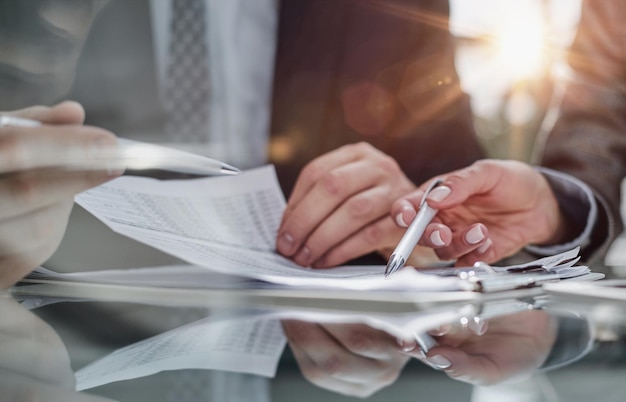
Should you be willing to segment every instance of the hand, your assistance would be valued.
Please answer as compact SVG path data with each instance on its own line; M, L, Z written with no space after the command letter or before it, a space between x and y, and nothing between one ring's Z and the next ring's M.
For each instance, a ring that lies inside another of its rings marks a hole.
M549 354L556 338L557 331L555 318L542 311L528 311L496 318L491 320L483 335L469 330L451 327L452 330L438 337L439 346L432 348L426 357L418 351L408 353L433 367L442 370L451 378L476 385L490 385L528 375L541 366Z
M305 378L319 387L350 396L367 397L386 386L395 382L409 358L402 350L395 338L388 334L361 324L316 324L298 321L290 321L284 320L282 325L294 355Z
M43 125L36 127L0 126L0 289L9 287L48 258L59 245L67 225L75 194L118 176L119 172L110 173L97 171L86 172L45 168L79 153L83 155L116 144L115 136L109 132L98 128L82 126L84 112L81 106L72 102L65 102L51 108L38 106L6 114L41 121Z
M42 401L51 402L60 401L69 402L108 401L108 399L77 393L74 374L66 348L56 332L47 324L9 298L3 298L0 294L0 388L2 392L1 401Z
M547 181L542 174L526 164L514 161L482 160L464 169L442 176L444 183L431 192L427 202L431 206L440 210L426 230L419 244L434 248L438 257L443 260L456 260L456 266L468 266L479 260L491 263L513 254L528 244L558 244L567 234L566 221L561 214L558 203ZM391 212L400 227L411 223L416 214L416 210L428 182L416 191L394 203Z
M283 255L291 258L300 265L320 268L331 267L369 253L394 248L404 231L394 224L389 214L392 201L416 188L402 172L394 160L366 143L345 146L317 158L304 168L299 177L289 201L278 232L277 251Z

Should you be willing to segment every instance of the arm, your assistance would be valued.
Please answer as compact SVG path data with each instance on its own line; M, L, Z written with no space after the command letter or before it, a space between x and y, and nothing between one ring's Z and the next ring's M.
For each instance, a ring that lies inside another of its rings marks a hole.
M623 3L603 0L583 2L582 16L577 37L570 51L569 58L572 74L560 83L565 87L558 118L540 150L540 161L543 166L566 173L581 180L593 190L598 204L598 219L592 232L589 244L582 252L586 260L593 261L603 256L612 240L622 232L622 223L619 210L620 202L620 183L626 172L626 121L623 116L626 109L624 85L626 78L626 47L622 21L626 16L626 7Z
M626 121L623 117L626 103L623 85L626 64L623 34L619 30L621 17L626 15L626 7L618 3L606 1L585 2L579 33L571 51L570 60L574 73L564 84L565 90L558 118L547 138L540 143L541 165L552 170L544 170L542 176L529 166L509 170L504 162L491 162L496 169L480 169L480 164L448 175L454 181L451 195L441 203L434 199L431 205L442 209L438 223L430 226L421 244L437 248L437 255L457 260L458 265L471 264L478 259L493 262L513 254L524 247L535 253L549 253L561 247L581 245L583 259L590 264L604 255L609 244L623 230L620 215L620 184L626 173ZM411 223L420 192L394 204L392 215L404 217L399 223ZM489 208L479 209L484 200L490 201Z

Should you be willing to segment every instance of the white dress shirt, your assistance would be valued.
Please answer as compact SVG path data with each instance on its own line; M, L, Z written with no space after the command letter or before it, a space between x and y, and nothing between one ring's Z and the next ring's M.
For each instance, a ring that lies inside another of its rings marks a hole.
M277 0L206 0L208 57L210 80L209 138L205 150L194 146L193 150L244 168L254 167L266 163L269 132L272 82L276 44L277 16ZM170 29L171 0L151 0L151 12L157 71L162 92L167 70ZM170 144L184 149L184 144Z

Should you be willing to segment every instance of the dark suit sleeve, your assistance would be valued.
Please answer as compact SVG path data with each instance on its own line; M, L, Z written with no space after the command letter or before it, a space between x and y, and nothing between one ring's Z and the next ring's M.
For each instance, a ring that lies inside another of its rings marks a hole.
M436 175L467 166L484 155L473 128L473 120L468 97L462 92L454 63L454 41L448 29L449 6L446 0L301 0L280 2L278 41L275 70L271 132L273 141L289 145L290 152L272 156L284 191L289 194L302 167L316 157L346 144L365 141L394 158L408 177L417 185Z
M623 22L626 17L626 3L606 0L584 1L579 31L567 58L572 69L560 83L563 90L559 116L545 142L541 159L541 165L573 175L588 184L595 193L599 206L598 217L590 243L583 251L583 257L589 262L603 256L611 242L621 233L623 226L620 216L620 183L626 172L626 102L624 86L626 82L626 62L625 57L626 29ZM577 221L579 217L571 216L572 221Z

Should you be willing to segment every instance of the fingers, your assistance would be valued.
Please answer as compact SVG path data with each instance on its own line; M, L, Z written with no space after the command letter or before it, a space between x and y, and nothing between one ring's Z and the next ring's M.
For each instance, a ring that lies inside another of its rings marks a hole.
M72 199L75 194L110 180L112 176L105 172L95 171L83 172L79 171L36 170L7 175L0 177L0 198L3 202L0 206L0 220L18 216L65 200Z
M66 201L55 204L9 219L3 220L0 226L0 288L4 289L10 287L50 257L58 247L63 237L73 203L73 199L71 198Z
M481 336L489 329L488 321L478 317L470 318L466 317L456 322L443 325L427 332L431 335L439 337L445 336L445 339L442 340L444 344L458 344L467 339L475 335Z
M502 172L503 168L501 163L506 164L508 161L500 161L482 160L476 162L468 167L451 173L446 176L442 184L433 190L427 198L427 202L434 208L439 209L447 209L461 204L471 197L487 193L497 187L503 176Z
M491 245L491 241L488 237L488 231L484 224L475 224L458 233L451 233L451 242L446 246L436 246L433 241L435 231L428 236L424 237L423 244L429 246L436 248L435 253L443 260L454 260L464 256L468 258L470 253L475 256L483 254ZM443 229L440 230L445 232Z
M414 187L400 170L394 160L367 144L356 144L341 148L317 159L307 166L299 178L284 215L278 233L276 245L278 252L293 259L298 264L304 266L325 267L393 245L399 238L401 232L387 222L382 228L378 222L387 216L392 201L399 195L409 191Z
M0 255L5 256L13 255L22 253L26 254L31 250L35 250L50 242L54 239L60 239L65 230L70 212L74 201L70 198L68 200L44 207L19 216L3 220L0 225Z
M471 225L460 232L454 232L447 226L441 223L435 222L428 225L423 235L418 244L422 246L433 248L439 260L448 261L456 260L456 266L466 266L471 265L478 261L492 262L493 242L488 236L488 230L486 226L479 223Z
M50 241L35 249L30 248L25 252L8 255L0 255L0 289L8 289L24 277L34 269L50 258L60 243L62 237L50 238Z
M40 106L34 106L19 110L5 113L5 114L22 118L27 119L35 120L45 124L64 124L71 125L73 124L80 125L84 123L85 113L83 107L79 103L71 101L64 101L52 107Z
M398 343L396 339L383 331L379 331L365 325L359 324L326 324L322 327L331 335L345 348L354 354L372 359L385 360L391 360L398 355Z
M311 382L323 388L348 395L364 397L395 381L408 358L399 352L399 347L391 337L378 331L359 325L340 325L324 326L296 321L283 321L283 328L303 375Z
M361 143L357 144L352 144L341 147L333 151L320 156L307 165L302 171L289 198L288 203L287 212L296 207L305 196L318 181L330 171L343 165L353 162L362 158L363 154L371 152L366 144Z
M491 359L484 355L476 354L471 355L460 349L448 347L438 347L431 350L427 357L423 358L422 361L427 364L436 369L444 371L450 378L460 381L476 385L488 385L499 381L502 376L500 369Z
M62 166L64 162L75 160L87 160L100 153L105 149L115 145L116 139L113 134L100 128L75 125L45 125L38 127L22 127L8 126L0 127L0 153L2 157L0 161L0 173L31 169L41 167Z
M281 225L278 246L279 252L286 256L294 256L294 261L303 266L307 266L321 256L331 245L335 244L347 234L353 233L365 224L387 213L389 208L386 191L373 186L381 179L381 172L372 168L364 161L358 161L337 168L321 178L295 208L286 213ZM292 237L291 243L279 240Z

